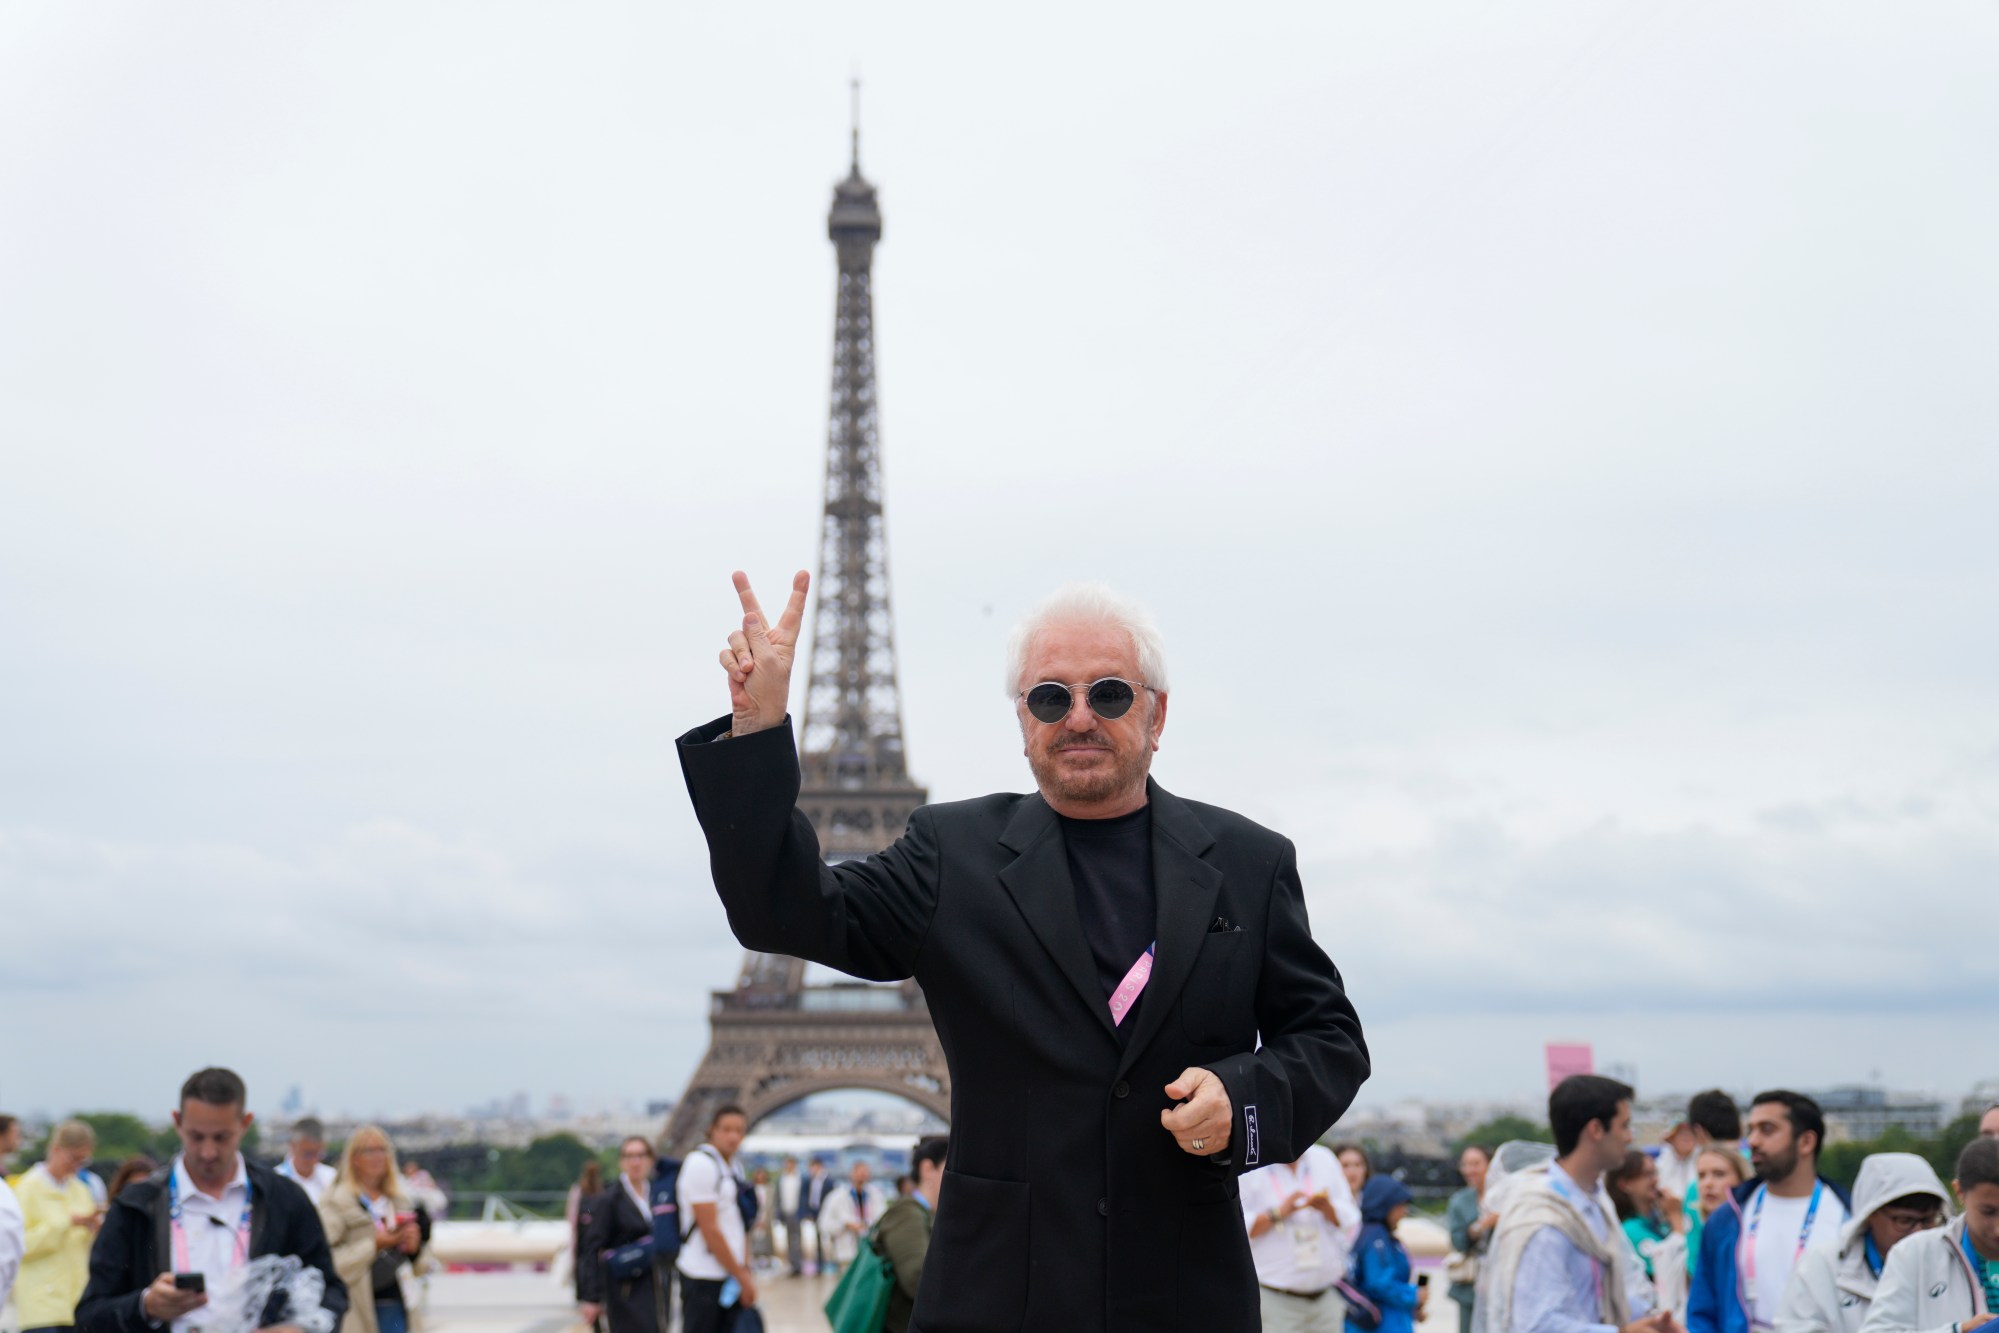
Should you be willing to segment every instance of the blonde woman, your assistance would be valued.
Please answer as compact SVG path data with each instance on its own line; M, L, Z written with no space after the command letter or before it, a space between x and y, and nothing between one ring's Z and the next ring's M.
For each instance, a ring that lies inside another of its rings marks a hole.
M20 1328L26 1333L47 1329L68 1329L73 1325L75 1309L87 1283L90 1250L102 1221L94 1195L80 1177L95 1148L94 1130L84 1122L69 1119L53 1130L46 1160L23 1173L14 1188L24 1218L25 1248L14 1292Z
M409 1333L411 1320L400 1282L401 1271L413 1261L428 1266L425 1250L432 1224L427 1212L409 1196L396 1165L393 1148L385 1132L371 1124L354 1131L345 1147L336 1179L320 1201L319 1210L336 1271L348 1288L351 1301L339 1333Z

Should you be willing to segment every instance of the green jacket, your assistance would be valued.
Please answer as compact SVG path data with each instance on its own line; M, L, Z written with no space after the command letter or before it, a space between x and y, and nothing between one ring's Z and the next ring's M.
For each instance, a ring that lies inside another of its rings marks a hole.
M895 1285L891 1293L884 1328L887 1333L907 1333L932 1231L932 1211L922 1201L912 1197L897 1200L885 1211L877 1225L876 1245L879 1251L893 1268Z

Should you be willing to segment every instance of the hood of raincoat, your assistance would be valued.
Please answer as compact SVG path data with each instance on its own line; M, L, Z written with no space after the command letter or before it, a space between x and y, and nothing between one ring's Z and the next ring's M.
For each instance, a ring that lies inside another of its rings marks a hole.
M1861 1236L1871 1215L1884 1205L1913 1194L1936 1196L1948 1216L1950 1196L1929 1162L1915 1154L1903 1151L1872 1154L1863 1160L1852 1190L1851 1219L1842 1230L1840 1248L1845 1251Z
M1397 1205L1412 1201L1411 1191L1399 1181L1387 1176L1374 1176L1367 1181L1363 1189L1360 1205L1364 1224L1386 1226L1389 1212Z

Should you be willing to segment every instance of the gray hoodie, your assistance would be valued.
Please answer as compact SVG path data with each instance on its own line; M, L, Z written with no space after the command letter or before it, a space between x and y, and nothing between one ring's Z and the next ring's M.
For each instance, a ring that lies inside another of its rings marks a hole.
M1973 1275L1962 1250L1965 1219L1961 1216L1945 1227L1906 1238L1889 1253L1873 1303L1863 1324L1863 1333L1954 1333L1956 1324L1987 1312L1982 1283Z
M1882 1206L1912 1194L1934 1195L1948 1212L1948 1193L1929 1162L1913 1153L1893 1152L1870 1155L1863 1162L1853 1187L1851 1217L1841 1232L1839 1247L1807 1250L1787 1284L1783 1305L1775 1324L1775 1333L1860 1333L1877 1289L1877 1280L1867 1260L1865 1240L1869 1219ZM1888 1255L1920 1238L1923 1233L1904 1238Z

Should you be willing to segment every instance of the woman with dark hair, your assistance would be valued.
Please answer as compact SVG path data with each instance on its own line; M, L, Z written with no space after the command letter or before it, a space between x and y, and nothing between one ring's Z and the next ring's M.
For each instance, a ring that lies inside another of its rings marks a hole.
M1485 1146L1476 1143L1464 1145L1459 1158L1459 1170L1466 1183L1449 1201L1446 1218L1453 1251L1445 1271L1450 1283L1447 1294L1459 1307L1460 1333L1470 1333L1475 1302L1478 1264L1498 1219L1481 1207L1493 1152Z
M601 1163L594 1157L584 1163L578 1181L570 1186L565 1203L565 1217L569 1230L568 1264L568 1284L574 1291L580 1279L579 1255L583 1225L582 1220L585 1207L603 1191L603 1171Z
M649 1139L631 1135L619 1145L619 1176L602 1194L583 1202L577 1269L577 1290L583 1322L593 1324L604 1318L611 1333L666 1333L671 1287L670 1269L652 1252L653 1220L650 1188L657 1160Z
M116 1170L107 1188L107 1202L115 1200L124 1188L135 1181L146 1179L158 1169L158 1164L145 1154L137 1154L124 1160Z
M1412 1195L1400 1181L1385 1176L1368 1179L1360 1199L1363 1227L1354 1253L1355 1287L1380 1309L1381 1317L1377 1333L1414 1333L1415 1325L1424 1319L1427 1307L1427 1292L1411 1279L1411 1259L1394 1231L1408 1213Z
M1605 1187L1614 1205L1623 1230L1643 1264L1647 1278L1653 1282L1659 1309L1676 1310L1684 1301L1686 1293L1685 1239L1680 1229L1681 1219L1678 1207L1669 1208L1659 1185L1657 1161L1644 1151L1631 1150L1619 1166L1605 1175Z

